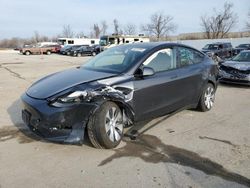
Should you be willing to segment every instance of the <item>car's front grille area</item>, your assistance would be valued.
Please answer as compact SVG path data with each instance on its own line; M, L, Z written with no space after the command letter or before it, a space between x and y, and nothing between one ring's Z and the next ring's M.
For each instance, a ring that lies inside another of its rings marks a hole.
M247 71L239 70L229 67L223 66L220 67L221 70L226 72L238 78L244 78L250 74L250 72L248 69Z

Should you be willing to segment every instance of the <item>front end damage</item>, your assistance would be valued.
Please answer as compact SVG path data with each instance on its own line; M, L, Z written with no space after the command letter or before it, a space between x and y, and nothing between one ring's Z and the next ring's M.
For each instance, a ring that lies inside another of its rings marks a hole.
M82 92L77 101L73 103L64 103L62 99L61 102L62 94L54 96L48 99L37 99L30 96L26 93L22 95L23 108L22 113L22 118L25 124L36 134L47 140L55 142L74 144L82 144L84 137L86 128L89 120L93 115L101 106L101 105L107 101L113 101L120 107L123 113L123 118L124 126L132 125L134 120L134 112L131 106L131 100L133 97L133 87L115 86L111 86L98 83L98 87L92 87L93 85L86 87L78 86L69 90L64 92L63 96L70 96L69 93L72 93L73 90Z
M250 70L241 70L233 67L221 65L219 71L219 80L220 82L236 84L246 85L250 86Z

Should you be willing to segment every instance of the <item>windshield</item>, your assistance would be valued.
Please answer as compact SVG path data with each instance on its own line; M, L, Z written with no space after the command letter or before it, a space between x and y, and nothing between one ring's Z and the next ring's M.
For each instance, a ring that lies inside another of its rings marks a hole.
M107 46L108 42L108 38L106 37L101 37L100 40L100 42L99 42L101 46Z
M123 46L114 47L107 50L101 53L95 57L91 59L85 64L81 68L104 72L119 73L121 73L127 70L136 64L142 57L146 52L146 48L139 48L129 45L121 45Z
M250 62L250 52L242 52L240 53L232 59L233 61L246 62Z
M60 50L65 50L71 47L72 46L65 46Z
M206 45L205 46L203 49L215 50L218 49L219 46L218 45L208 44Z
M61 44L59 45L64 45L66 42L66 40L64 39L60 40L57 41L57 43Z
M81 50L86 48L86 46L82 46L80 47L79 47L75 50Z

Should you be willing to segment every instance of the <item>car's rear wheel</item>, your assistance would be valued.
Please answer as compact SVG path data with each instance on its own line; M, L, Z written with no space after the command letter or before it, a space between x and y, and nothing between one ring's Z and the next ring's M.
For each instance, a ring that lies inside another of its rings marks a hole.
M92 52L92 56L96 56L96 52Z
M81 53L77 53L77 57L81 57Z
M104 148L108 149L115 148L120 143L123 136L123 129L124 127L123 122L122 113L120 109L115 103L111 102L105 102L100 108L93 116L90 120L87 127L88 133L89 138L94 147L99 148Z
M204 112L207 111L211 110L211 109L213 106L215 99L215 87L210 83L208 83L203 91L203 92L200 99L198 106L199 109Z
M52 54L50 53L52 52L48 50L46 53L48 55Z

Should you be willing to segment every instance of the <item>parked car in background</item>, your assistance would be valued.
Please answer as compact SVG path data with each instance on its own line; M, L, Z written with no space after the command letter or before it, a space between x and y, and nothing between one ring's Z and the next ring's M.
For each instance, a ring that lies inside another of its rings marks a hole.
M87 45L68 45L70 46L66 46L62 48L61 47L60 54L65 55L70 55L71 53L71 51L73 51L81 47L82 46L89 46Z
M132 44L122 45L108 49L88 61L84 65L47 76L34 83L21 97L23 102L22 115L23 120L32 131L49 140L67 143L82 143L85 131L94 147L101 148L113 148L117 146L122 139L124 132L124 127L131 126L138 122L147 120L175 112L182 109L196 108L202 111L208 111L212 109L215 100L215 96L217 85L218 71L218 67L211 59L201 52L191 47L179 44L171 43L138 43Z
M46 45L42 47L44 47L51 48L51 52L54 53L59 53L61 48L61 45Z
M202 48L202 52L206 53L207 55L211 57L216 61L220 61L220 59L223 59L232 57L234 54L234 50L231 44L232 43L227 43L217 42L219 43L215 43L204 45L206 46Z
M100 45L92 45L92 47L94 47L96 52L99 53L103 51L105 49Z
M71 51L71 55L74 56L80 57L86 55L90 55L94 56L98 54L99 52L100 54L100 50L94 46L81 46L81 47L76 49L76 50Z
M238 54L243 50L250 50L250 44L241 44L235 47L235 55Z
M38 54L45 54L50 55L55 50L54 47L46 46L41 47L39 46L33 45L35 46L29 45L26 46L20 49L20 53L25 54L23 55Z
M222 82L232 83L239 84L250 85L250 50L244 50L246 51L241 51L238 55L227 61L221 64L219 68L219 81Z

